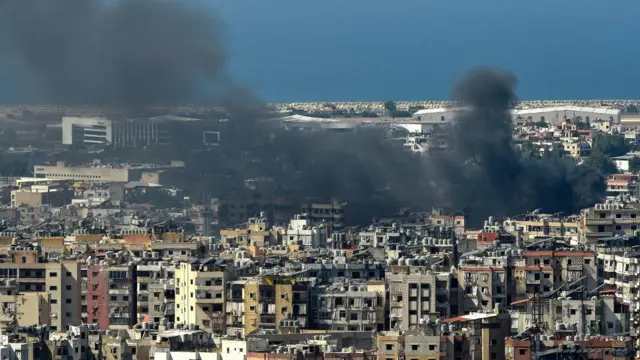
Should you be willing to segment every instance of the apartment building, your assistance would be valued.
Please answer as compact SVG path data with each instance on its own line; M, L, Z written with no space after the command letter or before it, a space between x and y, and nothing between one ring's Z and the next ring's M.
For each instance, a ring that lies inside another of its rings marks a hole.
M562 331L575 336L594 334L610 336L630 331L630 320L629 307L621 303L612 295L604 295L585 298L583 292L574 292L564 291L557 293L557 297L550 298L526 299L512 303L513 314L517 319L517 333L522 333L532 326L534 313L539 311L538 321L542 323L543 330L550 331Z
M389 320L388 329L405 331L417 329L424 319L437 319L458 315L458 280L449 272L427 270L426 268L414 267L412 272L409 267L395 267L393 272L386 273L386 279L389 297Z
M638 195L638 188L637 184L638 180L638 174L612 174L607 177L606 184L607 185L606 192L607 198L613 199L621 195L623 196L627 195L636 196Z
M313 314L311 322L315 328L327 330L344 331L376 331L384 329L386 319L379 316L381 307L385 307L384 297L378 291L371 291L365 283L345 282L345 283L318 287L314 288L312 294Z
M109 328L109 276L108 265L89 264L86 268L82 270L83 274L83 283L82 287L86 290L83 293L82 315L84 323L91 324L97 324L99 328L105 330Z
M330 233L345 226L345 213L346 203L342 203L335 201L331 202L325 203L316 203L312 202L303 204L301 208L302 213L307 215L308 219L315 223L324 222L328 227Z
M19 188L11 191L11 207L17 207L23 205L34 207L39 207L45 205L49 205L54 207L58 207L71 204L74 194L70 182L62 180L34 179L20 179L18 183Z
M235 279L236 275L232 260L207 258L181 263L176 269L175 280L176 298L175 321L182 324L196 325L207 331L221 334L225 333L225 302L225 295L230 281Z
M558 250L528 250L523 252L523 257L515 262L514 271L516 282L516 297L521 299L526 298L531 294L545 294L562 286L567 288L571 285L583 286L584 291L591 292L598 286L596 254L590 251L570 250L560 249Z
M283 245L301 245L307 248L326 248L329 235L328 227L322 223L316 223L302 215L295 215L295 218L291 219L288 226L282 230Z
M492 311L498 304L504 306L510 303L515 291L515 284L513 280L513 260L517 255L517 250L510 247L491 247L462 254L459 264L457 278L460 289L460 314L467 314L477 311Z
M8 252L9 260L0 264L0 278L7 279L14 279L17 284L18 297L22 302L22 294L25 299L30 299L33 304L38 304L33 308L47 308L43 301L48 300L49 320L43 319L45 324L50 324L50 328L57 331L67 331L71 325L77 325L81 323L81 271L80 264L77 260L56 261L46 261L43 257L39 246L26 245L22 246L13 245ZM12 283L13 290L7 290L7 296L15 295L15 288ZM23 309L27 312L34 311L30 309ZM23 316L17 312L18 317Z
M162 266L156 263L157 264L139 264L136 266L137 306L136 312L138 322L158 321L165 316L162 309L161 293L150 290L153 284L158 284L163 277L162 274Z
M277 238L277 234L269 229L269 222L262 212L261 216L256 218L249 218L245 228L231 229L224 229L219 232L221 237L220 242L226 247L232 247L241 245L246 246L255 246L262 247L270 245L275 245L275 239Z
M4 278L0 280L0 328L10 330L14 330L20 327L38 325L50 325L51 317L49 299L47 292L20 293L18 283L15 278Z
M293 285L295 281L293 278L258 278L247 280L244 284L244 312L243 316L244 330L244 334L249 334L258 329L275 329L287 324L283 322L292 320L299 315L294 313L293 304Z
M579 221L573 218L544 218L530 217L532 218L519 220L517 219L509 219L504 221L503 225L506 231L517 236L520 236L523 244L530 244L539 239L543 239L551 237L565 239L577 242L579 235Z
M135 265L131 264L129 265L119 265L109 266L108 271L109 291L108 289L109 300L108 304L109 314L109 329L126 329L131 327L137 323L137 274Z
M380 332L376 335L376 343L378 351L378 358L386 360L399 360L403 359L418 360L440 360L441 356L441 337L435 334L431 335L424 334L418 331L408 332L390 331Z
M640 205L635 202L628 202L613 200L608 200L603 204L597 204L593 207L586 210L582 213L582 239L588 243L595 243L599 238L610 237L616 235L635 235L638 229L638 219L640 216Z
M367 260L360 263L347 262L346 257L341 256L334 259L334 262L302 263L302 270L306 271L306 276L318 278L319 282L324 283L332 282L342 278L351 279L357 279L380 280L385 278L385 265L384 263L371 260Z
M640 285L640 252L629 249L621 248L610 248L598 253L598 260L600 264L603 282L609 288L615 291L616 297L623 302L635 306L640 305L640 299L636 291Z
M509 301L509 292L508 279L509 269L503 266L491 266L481 265L479 266L461 266L458 273L458 280L461 291L461 306L460 313L464 314L468 314L475 311L489 311L499 305L505 306Z
M467 359L505 359L505 338L510 335L511 327L511 318L510 314L504 311L499 306L490 313L474 313L446 319L442 321L444 329L441 339L441 343L444 343L440 359L444 360Z
M579 359L605 359L630 360L635 358L633 347L634 341L630 338L623 338L622 340L615 338L594 338L574 340L572 339L564 339L560 345L554 336L552 339L546 339L539 342L540 355L534 353L531 339L524 339L508 338L505 342L505 352L508 359L519 360L530 360L534 359L545 360L551 360L560 358Z

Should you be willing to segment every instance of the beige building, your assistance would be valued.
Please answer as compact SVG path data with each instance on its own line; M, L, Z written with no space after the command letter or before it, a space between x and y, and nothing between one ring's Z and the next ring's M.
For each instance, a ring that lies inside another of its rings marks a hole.
M11 207L17 207L23 205L34 207L39 207L43 205L50 205L54 207L60 207L72 203L74 192L71 187L71 183L66 181L59 181L47 179L41 179L25 178L17 181L18 189L11 191Z
M2 322L5 327L24 325L49 324L53 331L67 331L71 325L79 325L81 321L81 274L80 263L76 261L43 262L39 248L25 247L17 247L9 252L11 260L0 264L0 277L4 282L0 295L2 306Z
M458 294L456 285L452 289L452 282L458 282L449 272L434 272L423 267L397 267L393 270L403 269L403 272L387 272L386 277L389 293L389 305L390 309L389 320L389 328L393 330L416 330L423 319L429 318L434 320L457 315Z
M55 165L38 165L34 166L34 176L37 178L43 178L61 180L71 180L87 182L128 182L140 179L141 169L135 169L123 167L118 168L111 166L97 166L93 167L69 166L65 165L64 162L59 162Z
M386 332L379 332L376 337L376 344L378 351L378 359L391 360L409 359L410 360L440 360L441 343L439 335L429 335L423 334L418 331L408 332L388 331Z
M640 216L640 204L619 202L611 200L607 200L604 204L597 204L593 207L586 210L582 213L582 221L581 236L583 240L589 243L594 243L598 238L610 237L616 235L635 235L638 229L638 219Z
M176 299L175 318L176 323L181 324L195 325L208 332L225 333L225 296L229 281L236 277L232 261L209 258L203 260L181 263L175 274Z

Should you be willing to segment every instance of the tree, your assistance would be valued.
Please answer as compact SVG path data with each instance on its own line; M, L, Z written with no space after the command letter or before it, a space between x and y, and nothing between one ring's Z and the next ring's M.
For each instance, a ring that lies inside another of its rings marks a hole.
M537 146L531 141L526 141L522 143L521 150L522 156L527 159L538 158L540 154L538 146Z
M635 105L631 104L629 104L626 108L626 112L629 113L638 113L638 109Z
M587 166L591 167L597 170L604 175L608 175L616 173L618 170L616 166L612 160L606 155L593 148L591 153L585 160L583 164Z
M542 120L539 121L534 123L534 126L538 128L544 128L548 127L548 123L546 121Z
M629 146L626 142L624 136L620 134L608 134L604 133L602 134L598 134L594 140L593 150L595 150L607 156L611 157L620 156L626 154L629 150Z
M392 113L396 111L397 110L397 106L395 102L390 100L384 103L384 108L390 113Z
M636 156L634 156L629 162L629 170L632 172L637 173L635 172L640 172L640 157Z

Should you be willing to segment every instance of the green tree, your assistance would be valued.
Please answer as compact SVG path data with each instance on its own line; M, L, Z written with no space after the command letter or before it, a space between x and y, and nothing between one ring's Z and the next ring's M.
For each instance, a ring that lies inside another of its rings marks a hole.
M527 159L538 158L540 157L539 148L531 141L526 141L522 143L521 150L522 156Z
M629 170L632 172L640 172L640 157L637 156L633 156L629 163Z
M391 111L391 116L395 118L402 118L411 117L412 115L413 114L409 111L397 110L392 112Z
M601 133L603 134L598 134L594 140L593 150L597 151L610 157L620 156L626 154L629 150L629 146L626 142L624 136L620 134L613 134Z
M544 128L548 127L548 123L546 121L542 120L539 121L534 123L534 126L538 128Z
M397 110L397 106L395 102L390 100L384 103L384 108L390 113L392 113L396 111Z
M591 154L584 160L584 165L589 166L597 170L604 175L608 175L616 173L618 170L616 166L612 160L606 155L596 149L592 149Z

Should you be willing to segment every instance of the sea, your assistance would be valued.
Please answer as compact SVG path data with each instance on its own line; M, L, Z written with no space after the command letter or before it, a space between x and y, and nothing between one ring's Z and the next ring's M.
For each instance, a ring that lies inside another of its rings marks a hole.
M518 78L517 96L522 99L640 99L640 68L639 23L640 1L632 0L320 0L206 0L207 5L216 11L225 24L224 36L229 48L228 70L236 81L252 89L260 97L268 102L449 100L452 86L471 69L484 66L501 68L513 72ZM0 98L2 102L21 101L13 96L10 74L0 72Z
M640 1L634 0L528 0L212 0L226 24L230 50L230 71L239 80L251 87L266 100L275 102L318 101L447 100L452 86L471 69L481 66L497 67L513 72L518 78L517 96L522 99L640 99L640 56L638 14L640 10Z

